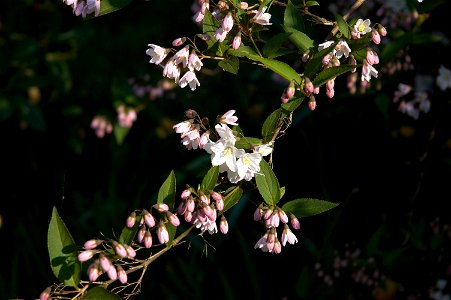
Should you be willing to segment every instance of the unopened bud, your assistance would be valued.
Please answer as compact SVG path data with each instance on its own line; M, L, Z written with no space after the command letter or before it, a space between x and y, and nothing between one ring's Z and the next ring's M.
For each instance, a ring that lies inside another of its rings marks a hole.
M126 224L128 228L132 228L135 224L136 220L136 214L137 213L133 212L128 216L126 223Z
M108 272L112 265L111 261L103 254L100 254L99 258L99 262L102 269L106 272Z
M137 239L139 243L142 243L143 240L145 235L146 230L145 226L141 226L140 230L138 231L138 235Z
M286 94L289 99L293 98L293 97L295 93L295 84L292 80L286 90Z
M47 287L40 295L40 296L39 300L48 300L50 299L51 287Z
M94 261L96 262L91 263L87 270L88 276L90 281L96 281L99 276L101 275L101 269L100 269L98 261Z
M291 225L294 229L299 230L300 228L300 223L298 219L294 214L290 214L290 219Z
M379 33L381 36L385 36L387 35L387 31L385 27L379 24L378 28L377 29Z
M186 37L181 37L183 38L178 38L172 41L172 45L176 47L179 46L180 46L184 44L186 40Z
M185 189L181 194L181 199L183 200L187 200L188 198L191 194L191 190L189 189Z
M98 246L103 242L103 240L97 239L93 239L86 241L84 244L84 248L88 250L94 249Z
M145 233L143 241L143 243L146 248L150 248L152 245L152 238L151 233L148 229Z
M163 222L160 222L157 231L157 236L161 244L167 243L169 240L169 234L166 227Z
M154 227L156 223L155 219L150 212L144 209L143 210L144 220L147 226L150 228Z
M168 219L171 224L176 227L180 225L180 221L178 217L174 214L170 212L166 212L168 217Z
M122 284L125 284L127 282L128 278L127 279L127 274L123 268L119 265L117 267L116 265L117 272L117 276L119 280Z
M237 50L240 47L241 43L241 32L238 32L235 36L233 40L232 45L233 49Z
M117 271L115 267L116 266L111 266L111 267L107 273L109 278L113 281L115 281L117 278Z
M372 40L374 44L379 44L381 42L381 38L379 32L377 30L373 29L371 33L372 35Z
M169 206L167 204L163 203L158 203L153 205L154 208L161 213L165 212L169 210Z
M248 4L247 2L240 2L239 5L240 9L245 10L247 9L249 5Z
M78 260L81 262L83 262L88 260L92 258L96 252L97 251L91 250L86 250L81 252L80 252L78 256Z
M228 231L228 223L225 217L223 216L225 215L222 215L220 223L220 229L221 233L226 234Z
M316 101L314 96L312 94L309 98L308 105L310 110L313 111L315 110L316 106Z
M197 112L195 110L189 109L185 111L185 116L190 119L192 119L198 116Z
M125 257L127 256L127 252L124 246L121 244L115 241L113 241L114 249L116 254L121 257Z
M132 246L128 245L126 245L125 248L126 248L127 256L133 258L136 256L136 253Z

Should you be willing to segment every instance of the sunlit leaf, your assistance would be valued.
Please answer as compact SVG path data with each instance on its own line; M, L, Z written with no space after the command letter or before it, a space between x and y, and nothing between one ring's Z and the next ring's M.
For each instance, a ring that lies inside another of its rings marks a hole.
M338 14L334 14L336 20L338 25L339 30L343 35L345 37L348 39L352 38L351 37L350 31L348 23L344 20L342 16Z
M168 205L170 209L171 210L172 210L174 206L176 190L176 179L175 174L173 170L172 169L169 175L165 181L161 186L158 193L157 199L157 203L164 203Z
M218 65L225 71L229 72L233 74L237 74L239 69L239 60L238 58L234 56L229 56L231 57L228 57L224 60L219 61Z
M277 109L267 117L262 127L262 131L263 143L266 143L272 140L273 137L276 130L277 125L279 124L279 120L281 115L281 110Z
M291 33L291 34L289 38L294 45L303 53L309 51L314 45L314 41L304 33L291 27L285 26L283 26L283 27L286 33Z
M321 86L327 82L327 81L337 77L358 67L358 65L352 65L344 64L346 65L342 65L334 67L330 67L325 69L318 74L312 82L313 86L317 87Z
M243 189L238 186L236 186L229 192L228 192L224 198L224 207L222 211L223 212L227 211L228 210L238 202L243 194Z
M281 192L280 186L276 176L272 169L266 161L263 158L260 163L260 171L261 175L256 173L255 178L257 187L266 204L271 205L276 205L280 200L281 196L280 192Z
M305 26L304 21L300 13L293 3L290 1L288 1L284 14L284 26L292 28L299 31L304 32L305 30Z
M236 143L235 142L235 147L242 149L250 150L254 148L254 147L262 144L262 139L251 137L238 137Z
M98 299L105 300L120 300L121 298L116 294L112 292L107 290L100 286L96 286L90 289L89 289L87 293L80 299L85 300L100 300Z
M289 212L294 214L297 218L303 217L307 217L319 214L334 208L340 204L323 200L311 198L302 198L300 199L293 200L283 204L282 208L285 212Z
M281 106L283 109L289 112L293 112L296 108L298 108L305 98L305 96L304 95L296 96L295 94L294 98L290 99L287 103L282 103Z
M200 188L202 191L207 192L211 190L213 190L217 183L219 174L219 166L212 166L207 173L203 178Z
M80 282L80 277L81 265L78 259L78 252L74 241L68 229L60 217L56 208L57 207L53 207L52 215L48 230L48 249L52 270L55 276L65 285L73 287L77 287Z
M133 1L131 0L102 0L101 2L99 16L107 14L118 10L121 9Z

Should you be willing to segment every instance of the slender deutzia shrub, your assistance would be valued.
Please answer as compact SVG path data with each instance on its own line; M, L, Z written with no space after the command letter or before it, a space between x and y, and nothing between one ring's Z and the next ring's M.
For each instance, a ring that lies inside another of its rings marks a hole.
M303 104L313 110L317 107L315 96L322 92L330 98L335 97L335 82L338 77L351 75L366 86L380 77L378 47L387 35L387 28L363 16L350 19L349 15L366 2L359 0L341 13L336 12L334 21L313 14L315 6L322 4L315 1L277 1L271 0L242 2L235 0L216 1L210 0L196 0L193 4L192 20L197 24L199 31L188 37L186 33L164 45L157 45L150 40L145 50L151 68L160 68L164 78L172 82L174 86L152 90L154 99L172 87L187 88L194 92L205 87L199 75L207 59L226 72L237 75L241 63L250 63L256 68L267 68L285 80L286 88L281 92L280 106L264 119L259 136L248 136L245 129L239 126L239 112L232 108L225 112L218 112L218 117L212 122L192 109L185 111L185 118L173 126L173 130L180 135L180 146L189 151L201 151L210 157L210 167L197 186L187 186L182 190L176 190L177 184L175 172L171 171L159 189L156 202L134 210L124 216L124 227L118 237L94 237L78 246L54 207L48 231L48 248L53 272L60 282L50 286L42 292L40 299L117 299L118 295L127 299L139 293L143 276L150 264L170 249L180 244L191 233L228 234L227 211L241 200L244 193L251 193L258 204L252 217L262 229L261 235L255 237L254 248L259 251L283 255L283 248L298 243L296 233L301 227L301 218L313 216L335 208L337 203L312 198L283 199L287 187L281 186L273 168L272 154L278 139L290 127L292 114ZM76 16L87 18L98 17L126 6L131 0L64 0ZM139 110L121 105L117 107L117 120L120 127L131 128L139 115ZM91 125L99 139L112 132L112 123L103 116L95 116ZM316 41L306 33L305 22L311 22L328 29L328 35ZM436 84L443 90L451 87L449 70L442 66ZM136 281L130 282L129 274L141 273ZM273 30L266 34L268 29L277 27L281 31ZM139 86L139 93L147 92Z

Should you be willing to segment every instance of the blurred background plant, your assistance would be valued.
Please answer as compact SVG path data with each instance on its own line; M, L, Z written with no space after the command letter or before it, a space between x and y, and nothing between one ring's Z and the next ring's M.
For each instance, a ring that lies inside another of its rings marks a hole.
M449 200L451 176L450 85L438 86L437 81L441 66L451 70L448 26L443 25L450 10L448 1L392 1L368 1L352 16L367 18L386 26L389 35L380 45L380 76L369 86L360 86L352 76L335 83L335 97L316 96L317 107L313 112L306 106L295 112L292 125L280 141L273 158L279 181L287 187L287 195L320 198L342 204L339 208L314 218L301 220L300 242L276 256L254 250L254 245L260 229L251 218L259 200L247 199L229 211L229 235L209 238L207 245L196 240L176 248L153 264L137 299L202 299L212 297L231 299L249 297L253 299L449 299L451 281ZM121 229L130 210L147 205L171 169L175 170L178 184L198 177L209 161L208 156L186 151L171 127L182 119L184 111L191 108L212 119L230 109L237 109L241 127L251 136L258 131L267 115L279 106L281 92L287 86L270 71L243 64L237 75L224 72L213 64L205 66L200 86L194 92L179 88L162 78L160 69L150 66L145 51L149 42L164 46L174 39L197 31L189 1L133 1L123 9L103 16L84 20L73 15L71 9L61 1L39 0L4 0L0 5L0 122L2 167L0 217L0 236L3 260L0 275L0 299L36 299L43 289L55 281L49 263L46 238L52 207L56 205L79 245L99 233L110 235ZM351 4L347 1L322 1L315 8L317 14L333 20L333 12L345 12ZM307 30L325 38L330 29L318 25Z

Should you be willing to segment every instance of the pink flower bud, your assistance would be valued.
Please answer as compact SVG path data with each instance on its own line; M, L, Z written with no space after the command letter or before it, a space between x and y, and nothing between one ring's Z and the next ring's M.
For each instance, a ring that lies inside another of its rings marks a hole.
M86 241L84 244L84 248L88 250L94 249L103 242L103 240L97 239L93 239Z
M241 32L238 32L235 36L232 43L232 48L236 50L240 47L241 43Z
M278 241L280 240L276 240L274 243L274 246L272 252L276 254L282 253L281 252L282 247L280 242Z
M99 276L101 275L101 269L100 269L98 261L94 261L96 262L91 263L87 270L88 276L90 281L96 281Z
M287 214L281 209L279 209L278 212L279 217L282 222L286 224L287 222L288 224L289 219Z
M199 200L205 204L208 205L210 204L210 200L209 196L205 195L203 192L199 192Z
M157 231L157 236L161 244L167 243L169 240L169 234L166 227L163 222L160 222Z
M228 231L228 223L225 217L223 216L225 215L222 215L220 223L220 231L224 234L226 234Z
M181 37L183 38L178 38L172 41L172 45L175 47L180 46L184 44L186 40L186 37Z
M193 217L193 213L189 211L186 211L184 215L184 218L186 222L191 222Z
M78 260L81 262L83 262L88 260L92 258L96 252L97 251L91 250L86 250L81 252L80 252L78 256Z
M217 201L216 202L216 209L220 211L222 211L224 208L224 202L222 197L220 197L222 198Z
M205 214L211 221L215 221L217 216L216 211L216 209L211 207L210 205L207 205L203 207L203 210Z
M192 213L194 211L195 207L195 203L193 198L191 196L187 201L186 203L187 207L187 211Z
M295 85L293 81L292 80L286 90L286 94L289 99L293 98L293 97L295 93Z
M150 228L154 227L156 223L155 219L151 214L150 212L144 209L143 210L144 220L147 226Z
M187 200L188 198L191 194L191 190L189 189L185 189L181 194L181 199L183 200Z
M122 284L125 284L127 282L128 278L127 279L127 274L123 268L119 265L117 267L116 265L117 272L117 276L119 280Z
M264 215L264 219L267 220L270 218L273 212L274 211L270 208L268 208Z
M40 295L40 296L39 300L48 300L50 299L51 287L47 287Z
M300 223L298 219L294 214L290 214L290 219L291 225L294 229L299 230L300 228Z
M387 35L387 31L385 27L381 25L378 26L378 31L380 35L385 37Z
M198 114L195 110L191 109L189 109L185 111L185 115L188 119L192 119L198 116ZM189 192L190 195L191 193L192 192L188 189L182 192L182 194L185 193ZM183 197L182 198L183 200Z
M176 227L180 225L180 221L178 217L174 214L170 212L167 212L168 219L171 224Z
M108 272L112 265L111 261L103 254L100 254L99 259L100 265L102 269L106 272Z
M154 208L161 213L164 212L168 211L169 209L168 205L164 203L158 203L152 206L154 207Z
M372 35L372 40L374 44L379 44L381 42L381 38L379 33L378 31L373 29L371 33Z
M248 8L248 3L246 2L240 2L239 5L240 9L245 10Z
M127 227L131 228L135 225L136 219L136 213L134 212L132 212L127 219L126 223Z
M151 233L148 229L145 233L143 241L144 245L146 248L150 248L152 245L152 238Z
M145 226L141 226L140 229L137 234L137 239L138 243L142 243L146 231L146 227Z
M254 221L258 221L261 220L263 212L263 208L262 210L263 205L261 203L257 208L254 213Z
M116 254L121 257L125 257L127 256L127 252L124 246L121 244L115 241L113 242L114 246L114 249Z
M186 212L187 208L187 206L185 202L180 202L180 203L177 210L178 214L182 215Z
M136 256L136 253L132 246L128 245L126 245L125 248L126 248L127 256L133 258Z
M222 200L222 195L219 193L213 190L211 190L209 191L211 196L213 199L213 200L217 201Z
M307 76L304 81L304 90L308 93L312 93L314 92L314 88L313 84L309 78Z
M107 273L109 278L113 281L115 281L117 278L117 271L115 267L116 266L111 266L111 267Z

